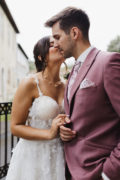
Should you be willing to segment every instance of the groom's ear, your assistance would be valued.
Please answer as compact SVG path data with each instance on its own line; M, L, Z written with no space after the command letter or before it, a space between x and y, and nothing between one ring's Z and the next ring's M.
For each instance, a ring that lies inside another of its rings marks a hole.
M70 32L72 39L77 40L79 37L80 39L82 34L80 33L82 33L78 27L72 27L70 31Z

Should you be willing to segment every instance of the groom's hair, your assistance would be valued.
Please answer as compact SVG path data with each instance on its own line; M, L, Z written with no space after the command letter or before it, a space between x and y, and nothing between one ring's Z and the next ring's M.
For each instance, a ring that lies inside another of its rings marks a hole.
M88 39L88 35L90 24L89 18L87 14L83 10L73 7L68 7L64 9L60 12L48 20L46 21L45 26L48 27L52 27L55 23L59 22L60 28L67 34L71 33L70 32L70 29L75 26L76 27L78 27L82 32L84 38L87 39Z

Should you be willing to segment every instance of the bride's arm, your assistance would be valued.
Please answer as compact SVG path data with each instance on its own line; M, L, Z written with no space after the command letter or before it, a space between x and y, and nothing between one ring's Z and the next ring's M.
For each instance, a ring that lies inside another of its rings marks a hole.
M51 128L52 129L41 129L33 128L29 126L25 125L28 116L29 108L31 107L33 99L36 97L34 97L35 91L35 87L36 85L32 79L29 79L25 78L20 84L15 95L12 108L11 119L11 131L13 135L24 138L24 139L33 140L49 140L55 138L57 135L58 128L62 123L60 122L61 120L60 116L56 117Z

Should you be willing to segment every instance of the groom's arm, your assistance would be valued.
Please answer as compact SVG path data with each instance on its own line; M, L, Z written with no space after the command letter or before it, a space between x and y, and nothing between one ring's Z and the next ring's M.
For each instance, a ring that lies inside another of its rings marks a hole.
M118 116L119 120L120 118L120 54L116 53L113 53L113 54L110 59L110 60L105 67L104 72L104 85L105 89L110 101L112 106L114 109L114 110ZM118 142L118 143L111 153L109 157L106 160L103 166L103 171L107 177L109 177L110 180L119 180L120 178L120 140ZM118 128L119 125L120 127L120 121L119 123L116 128ZM120 139L120 132L119 135L119 139Z

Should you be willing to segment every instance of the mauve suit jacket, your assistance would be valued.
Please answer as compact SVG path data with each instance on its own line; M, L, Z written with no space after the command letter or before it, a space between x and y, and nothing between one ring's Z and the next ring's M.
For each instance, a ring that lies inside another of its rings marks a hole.
M93 48L87 57L85 61L79 71L76 79L71 91L70 99L69 104L67 98L67 86L65 92L65 112L70 115L70 119L72 123L71 128L77 132L77 136L72 140L64 144L65 156L66 160L71 176L71 180L100 180L102 171L112 180L120 180L120 53L114 53L98 51L96 48ZM81 82L86 79L94 84L88 87L80 89ZM69 76L68 83L71 76Z

